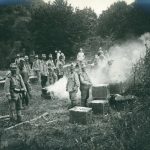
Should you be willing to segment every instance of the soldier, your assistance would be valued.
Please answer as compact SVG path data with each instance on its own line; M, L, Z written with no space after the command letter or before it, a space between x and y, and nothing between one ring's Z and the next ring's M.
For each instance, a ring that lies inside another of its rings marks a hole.
M30 76L31 72L31 67L29 61L29 57L27 56L25 56L24 59L25 60L24 65L24 69L26 69L26 70Z
M42 54L42 58L40 67L41 77L41 84L42 88L46 87L46 85L48 78L48 67L46 59L46 54Z
M55 64L54 63L52 54L49 54L49 58L47 62L48 67L50 67L55 68Z
M35 59L33 63L33 69L35 76L37 76L39 82L40 80L40 67L41 61L38 59L38 55L35 55Z
M87 100L89 97L89 92L90 88L92 85L92 84L88 75L86 71L86 66L87 65L83 64L81 66L81 73L79 75L80 84L81 98L81 106L86 107L87 105Z
M61 52L60 57L62 57L62 60L65 66L65 57L64 53Z
M20 54L17 54L17 56L15 60L15 62L17 66L18 67L19 67L20 61Z
M5 84L5 88L6 98L8 99L9 103L10 115L10 119L11 121L15 121L15 112L16 110L17 117L17 121L18 123L22 121L21 108L22 110L22 94L26 92L26 88L22 78L20 74L17 74L17 65L14 63L13 62L10 66L11 74L9 77L7 77Z
M58 64L57 63L60 59L60 51L55 51L56 55L56 62L54 63Z
M47 61L48 69L48 77L49 83L50 85L55 83L57 80L57 76L55 72L55 66L53 60L52 54L49 54L49 60Z
M83 64L85 60L85 56L83 52L83 49L81 47L80 50L78 54L77 55L77 62L80 67L81 65L82 64Z
M64 74L64 63L62 59L62 57L60 57L60 58L56 65L57 71L58 80L62 78L63 78Z
M104 54L101 47L100 47L97 55L98 55L100 61L103 61L105 58Z
M99 57L96 53L94 60L94 65L96 68L99 64Z
M19 69L20 71L20 75L21 75L23 80L26 87L27 93L26 91L26 95L23 95L24 100L23 98L23 104L26 104L28 106L31 96L32 98L31 91L31 86L29 82L29 74L25 68L25 60L23 59L20 60L20 65Z
M68 83L67 81L66 91L70 92L69 93L69 95L71 102L71 107L73 107L77 105L77 95L78 89L80 85L78 74L75 72L75 68L73 64L71 64L70 69L70 73L68 77Z

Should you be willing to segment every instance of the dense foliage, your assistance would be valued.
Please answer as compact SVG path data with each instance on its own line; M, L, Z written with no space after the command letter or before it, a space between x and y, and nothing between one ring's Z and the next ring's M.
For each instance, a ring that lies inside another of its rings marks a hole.
M19 52L29 54L34 50L37 54L46 53L54 53L55 50L62 50L68 58L75 55L81 45L89 52L93 51L97 51L98 47L101 46L105 47L107 50L114 40L118 40L124 39L128 37L134 36L138 36L146 32L150 32L150 16L149 14L140 2L140 0L136 0L136 2L128 6L125 2L117 2L112 5L105 11L104 11L98 17L96 14L91 8L85 8L82 10L77 9L79 8L74 8L64 0L56 0L52 3L47 4L40 0L36 1L32 0L32 2L25 5L1 6L0 11L0 44L1 62L0 68L5 68L10 60Z

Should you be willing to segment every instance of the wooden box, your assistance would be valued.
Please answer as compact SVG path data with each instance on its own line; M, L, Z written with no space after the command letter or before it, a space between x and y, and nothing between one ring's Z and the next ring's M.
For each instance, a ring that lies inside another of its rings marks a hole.
M3 81L0 81L0 90L3 90L5 85L5 80L1 80Z
M103 114L107 114L109 111L109 104L107 100L94 100L89 103L89 107L91 107L93 112L93 113L97 114L98 113Z
M38 83L38 79L37 76L30 76L29 79L30 83L34 84Z
M93 100L104 100L108 99L108 98L110 95L109 88L108 84L100 84L98 85L94 85L92 88L92 94Z
M46 99L49 99L54 100L55 99L54 92L52 91L48 91L47 88L42 88L42 95L41 96Z
M92 119L92 109L91 108L83 107L77 107L77 106L69 110L70 116L70 122L72 123L76 123L85 125L91 123Z
M122 84L120 83L110 83L109 86L110 94L121 94L122 92Z

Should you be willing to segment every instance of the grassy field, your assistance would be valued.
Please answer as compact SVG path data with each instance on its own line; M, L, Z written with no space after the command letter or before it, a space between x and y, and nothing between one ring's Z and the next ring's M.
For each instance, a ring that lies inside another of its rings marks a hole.
M123 111L118 112L111 109L109 115L93 115L92 123L88 125L81 125L73 124L69 123L69 112L68 107L71 102L67 99L58 99L53 100L41 98L41 89L40 85L32 85L33 89L32 93L33 97L30 103L29 107L22 111L24 117L24 121L28 121L41 115L46 112L49 112L48 122L42 121L42 120L33 124L30 127L15 129L7 133L3 132L3 129L9 126L10 124L4 125L4 123L0 123L1 131L1 149L10 150L131 150L138 150L142 144L140 141L138 132L139 128L136 128L138 123L141 124L141 121L139 122L136 112L128 109ZM8 102L4 99L4 90L0 90L0 115L8 115ZM143 117L143 121L148 121L147 117L144 113ZM128 140L129 137L132 140ZM139 116L141 117L141 112ZM136 142L138 143L136 147ZM148 128L148 126L145 127Z

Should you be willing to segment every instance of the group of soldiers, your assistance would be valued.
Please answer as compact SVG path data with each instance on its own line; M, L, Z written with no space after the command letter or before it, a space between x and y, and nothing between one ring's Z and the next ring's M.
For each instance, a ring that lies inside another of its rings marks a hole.
M70 67L70 72L68 78L67 86L66 87L66 91L70 92L69 93L69 97L71 101L71 106L69 107L73 107L77 105L77 97L78 89L80 89L81 95L81 106L86 107L87 107L87 101L89 97L89 93L91 86L92 88L92 83L87 72L87 64L86 60L85 55L82 48L80 48L80 50L78 54L77 55L77 60L75 64L72 63ZM95 56L93 63L94 67L98 67L101 61L102 62L105 58L105 57L101 47L100 47L98 52Z
M36 54L34 59L33 64L30 64L28 56L21 57L18 53L14 62L10 64L10 71L7 73L6 78L5 85L4 90L5 88L6 98L8 99L9 105L10 114L10 118L12 122L21 122L22 120L21 110L27 106L28 106L29 102L32 97L31 93L32 89L29 81L29 77L34 74L36 77L37 75L38 80L41 84L42 88L46 87L48 85L54 84L56 81L63 77L64 73L64 71L63 67L65 63L65 55L60 51L56 51L56 59L54 62L52 54L49 54L48 59L47 61L46 54L42 54L42 59L38 59L40 58ZM16 116L15 114L16 111Z
M64 76L65 72L64 70L65 60L65 55L60 51L55 51L56 55L56 57L55 62L51 53L48 56L48 61L46 55L47 54L42 54L42 58L40 60L37 54L35 56L32 66L29 62L29 57L27 56L21 57L18 54L16 59L14 63L11 63L10 68L10 72L7 76L5 84L5 90L6 96L9 102L10 115L10 119L13 121L21 122L22 118L21 111L24 105L28 105L31 98L32 98L32 94L31 93L32 89L29 81L29 77L33 72L35 76L37 76L39 83L41 83L41 87L44 88L48 85L52 85L53 84ZM69 68L69 74L67 74L68 82L67 80L66 91L68 91L70 100L71 100L71 104L70 108L76 106L77 104L77 95L79 88L81 92L81 106L87 107L87 100L89 97L89 91L92 85L92 83L87 73L86 69L86 65L85 56L82 48L80 48L80 50L78 54L77 55L77 59L75 64L72 63ZM16 110L16 114L15 116L15 112Z

